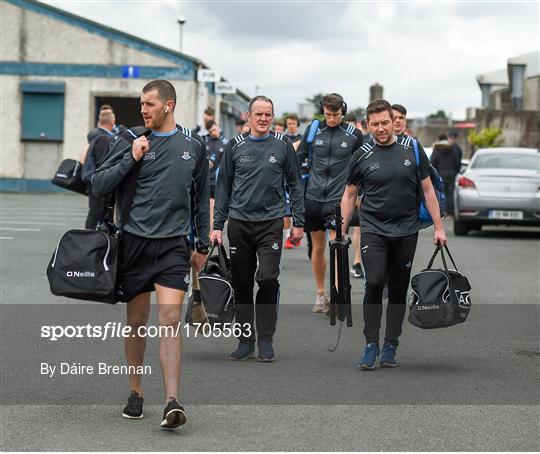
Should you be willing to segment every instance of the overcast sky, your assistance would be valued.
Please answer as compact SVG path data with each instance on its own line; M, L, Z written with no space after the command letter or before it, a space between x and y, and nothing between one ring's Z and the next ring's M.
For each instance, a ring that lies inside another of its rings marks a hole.
M318 92L338 92L344 96L350 107L366 106L369 98L369 86L376 82L384 85L384 96L391 102L405 105L412 116L425 116L442 108L456 119L464 118L466 108L480 105L481 98L475 75L506 67L507 58L539 49L540 10L538 1L412 2L384 1L372 2L268 1L250 1L46 1L52 5L167 47L177 50L179 38L177 18L185 17L183 52L205 61L208 66L219 70L224 77L250 96L255 94L255 85L263 86L260 92L274 98L277 112L296 111L298 103Z

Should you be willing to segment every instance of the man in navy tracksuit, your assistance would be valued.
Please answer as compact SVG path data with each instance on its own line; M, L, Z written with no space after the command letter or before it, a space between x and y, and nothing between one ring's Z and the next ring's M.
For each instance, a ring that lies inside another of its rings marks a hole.
M233 360L242 360L253 356L256 334L258 342L258 360L263 361L273 361L275 357L272 342L276 328L279 299L279 277L283 234L283 218L285 214L285 183L289 186L293 226L290 233L290 241L295 245L303 236L304 215L303 192L298 159L290 140L282 135L270 131L274 113L272 100L263 96L257 96L250 101L247 115L251 130L249 134L243 134L231 139L227 146L222 160L217 183L214 228L209 240L221 243L224 224L228 219L228 233L231 261L232 280L237 306L236 322L242 327L238 348L229 356ZM256 298L256 325L253 326L254 314L253 287L255 278L259 286Z

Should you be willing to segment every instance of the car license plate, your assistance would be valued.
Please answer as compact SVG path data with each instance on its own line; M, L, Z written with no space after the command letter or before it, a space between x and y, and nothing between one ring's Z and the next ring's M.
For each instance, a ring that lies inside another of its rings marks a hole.
M506 220L523 220L523 212L521 211L510 211L494 210L490 210L487 216L491 219Z

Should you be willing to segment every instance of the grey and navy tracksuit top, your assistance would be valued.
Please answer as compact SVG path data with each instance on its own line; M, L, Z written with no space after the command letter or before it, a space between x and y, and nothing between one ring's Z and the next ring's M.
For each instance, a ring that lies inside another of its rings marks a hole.
M142 158L140 171L136 184L136 190L130 215L124 226L125 231L135 235L147 238L166 238L191 234L192 217L198 249L203 250L209 246L209 169L205 146L201 138L178 124L176 129L167 133L152 132L148 137L150 149ZM125 198L127 176L136 163L131 152L132 137L125 136L131 132L129 130L121 135L109 152L107 159L92 177L92 192L98 196L105 196L117 188L117 218L122 219L122 209Z
M341 200L345 188L350 160L354 152L363 145L363 141L361 131L345 122L335 127L329 127L324 120L319 127L312 145L312 159L308 184L306 191L306 199L322 202L328 202ZM307 138L309 130L308 126L298 149L298 158L301 163L308 157L308 149Z
M284 217L286 213L285 183L289 186L293 226L304 227L304 203L300 167L295 151L289 139L281 134L272 132L260 139L246 134L240 135L229 141L222 160L216 186L216 202L214 214L214 228L221 231L228 217L243 221L266 221Z

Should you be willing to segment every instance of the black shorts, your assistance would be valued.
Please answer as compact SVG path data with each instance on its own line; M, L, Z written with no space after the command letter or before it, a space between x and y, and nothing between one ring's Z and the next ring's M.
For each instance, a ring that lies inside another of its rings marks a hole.
M119 274L120 301L127 302L142 293L154 291L157 284L170 288L187 291L190 280L190 259L191 253L187 237L182 236L160 239L153 239L145 238L124 232L121 240Z
M336 205L339 201L322 202L305 199L305 221L304 230L305 232L318 231L326 231L327 229L331 229L335 230L335 215Z
M210 185L210 198L211 198L215 199L216 187L216 185Z

